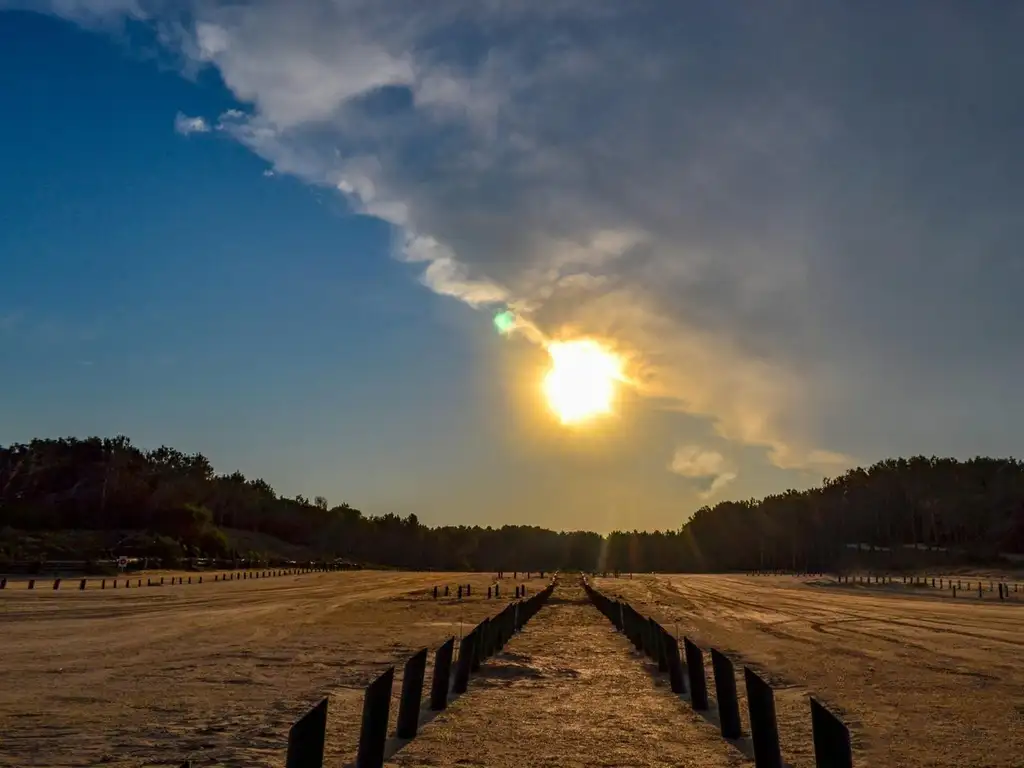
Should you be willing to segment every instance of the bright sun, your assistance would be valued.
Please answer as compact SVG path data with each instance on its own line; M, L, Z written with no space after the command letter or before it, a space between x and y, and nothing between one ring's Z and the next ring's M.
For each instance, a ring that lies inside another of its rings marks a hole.
M563 424L574 424L611 412L617 383L623 380L622 362L619 357L592 339L550 342L547 347L553 365L543 380L543 390L549 405Z

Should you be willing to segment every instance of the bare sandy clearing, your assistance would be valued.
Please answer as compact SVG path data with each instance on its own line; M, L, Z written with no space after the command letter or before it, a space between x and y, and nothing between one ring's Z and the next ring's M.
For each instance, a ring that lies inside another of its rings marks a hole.
M587 600L579 585L559 585L546 607L510 642L503 653L486 663L466 694L428 726L387 764L401 768L485 766L489 768L581 768L595 766L685 766L717 768L750 764L743 755L718 737L716 729L693 713L661 683L651 679L628 643Z
M1019 661L1024 645L1024 604L936 599L926 596L812 587L790 577L691 576L596 579L594 585L609 595L621 594L669 628L690 636L705 646L713 645L767 673L777 687L776 696L784 757L800 768L813 765L807 693L814 693L840 713L853 731L857 766L989 766L996 768L1020 767L1024 746L1024 669Z
M332 693L329 752L336 758L354 754L363 686L386 664L399 663L421 646L434 647L502 607L514 581L504 580L502 602L484 598L492 575L354 571L147 589L58 592L0 591L0 626L4 671L0 697L0 766L176 766L187 756L202 766L277 766L282 765L288 726L321 696ZM471 583L475 592L470 600L432 600L426 592L431 585ZM543 580L532 580L531 592L543 588Z

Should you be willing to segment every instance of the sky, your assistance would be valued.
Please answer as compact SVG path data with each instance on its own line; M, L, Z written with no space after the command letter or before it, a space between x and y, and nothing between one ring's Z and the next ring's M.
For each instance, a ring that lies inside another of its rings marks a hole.
M218 470L266 478L280 493L349 502L372 514L415 512L426 524L537 524L559 529L676 529L700 505L806 487L858 465L897 455L1020 455L1024 369L1023 251L1024 6L1016 3L903 2L623 3L616 0L386 0L0 0L0 443L45 436L126 434L144 448L166 444L207 455ZM614 415L573 429L558 422L540 395L550 340L595 338L627 361ZM491 318L507 308L535 333L497 334Z

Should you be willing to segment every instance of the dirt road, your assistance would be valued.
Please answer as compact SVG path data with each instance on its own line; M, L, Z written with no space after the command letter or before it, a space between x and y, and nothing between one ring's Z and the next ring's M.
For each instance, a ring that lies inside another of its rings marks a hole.
M597 579L594 584L608 595L621 594L680 634L687 634L705 646L713 645L764 672L775 682L784 757L800 768L813 765L807 695L812 692L841 714L853 731L857 767L958 766L1019 767L1024 759L1024 607L1019 603L951 601L924 595L869 593L838 587L815 586L788 577L740 577L695 575Z
M189 756L202 766L282 766L288 728L319 697L331 693L328 754L338 760L355 752L363 686L386 664L400 662L421 646L437 647L447 637L500 609L505 602L485 600L489 574L436 574L359 571L126 590L48 591L7 590L0 592L0 725L0 766L176 766ZM432 584L472 583L474 594L470 600L431 600L427 591ZM545 583L536 578L527 584L538 590ZM512 579L504 581L504 591L512 592Z
M593 766L720 768L750 764L739 751L720 739L714 726L697 716L660 681L656 683L629 644L588 601L577 583L562 583L544 608L506 647L505 651L484 665L479 676L474 678L469 691L387 764L399 768L589 768Z

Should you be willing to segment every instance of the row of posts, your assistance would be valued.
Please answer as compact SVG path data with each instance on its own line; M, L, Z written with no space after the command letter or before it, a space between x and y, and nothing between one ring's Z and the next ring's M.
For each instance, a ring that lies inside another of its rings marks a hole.
M214 574L213 582L255 579L304 574L323 571L328 569L309 568L311 569L289 569L237 572ZM180 584L193 584L193 575L188 577L178 576L151 578L146 578L146 587L164 586L169 578L169 585ZM99 579L100 589L106 589L109 582L112 589L117 589L122 580L115 578L107 579ZM94 584L96 579L81 578L78 583L79 590L84 591L91 580ZM59 590L64 580L55 577L52 583L52 590ZM32 590L36 589L38 579L28 579L27 584L27 589ZM7 589L8 579L0 576L0 589ZM131 588L133 579L125 578L123 582L123 588ZM135 586L139 588L144 586L142 578L137 578ZM195 583L203 584L203 575L197 575Z
M487 598L491 599L492 597L496 599L501 597L501 586L499 582L487 587ZM471 584L457 585L457 597L460 601L464 596L471 597ZM514 595L517 600L526 597L527 591L526 584L514 586ZM441 587L434 585L432 591L432 596L435 600L442 596ZM450 589L448 585L443 585L443 597L450 597Z
M890 575L859 575L839 574L837 583L856 584L894 584L894 578ZM943 577L930 577L930 587L944 590L949 588L954 598L958 592L964 589L962 580ZM1008 600L1011 592L1018 593L1020 585L1016 583L1011 584L1000 582L988 581L988 592L998 591L999 600ZM906 585L927 587L929 583L929 577L913 575L902 575L902 583ZM977 583L977 592L979 599L983 598L984 592L984 584L980 579ZM966 586L968 592L973 590L971 581L967 581Z
M485 619L462 638L455 655L455 638L451 637L436 650L427 706L432 713L445 710L452 696L467 692L472 674L479 670L483 662L504 648L506 644L541 608L554 589L553 581L545 589L526 599L510 603L496 615ZM385 762L391 698L395 669L391 666L366 687L355 768L382 768ZM292 726L289 733L286 768L322 768L326 733L328 699L325 698ZM410 740L418 734L421 715L427 656L428 650L424 647L405 662L395 736L398 740Z
M671 689L677 695L689 694L691 707L698 712L710 710L703 652L700 647L687 637L683 637L683 664L677 639L652 618L643 616L625 601L611 599L590 586L585 577L583 586L593 604L632 642L636 649L657 663L659 672L668 673ZM756 768L783 768L773 690L767 682L747 666L743 667ZM852 751L849 731L843 722L813 697L810 702L816 768L852 768ZM728 656L713 647L710 651L714 676L715 694L722 737L728 739L741 739L742 729L734 666Z

